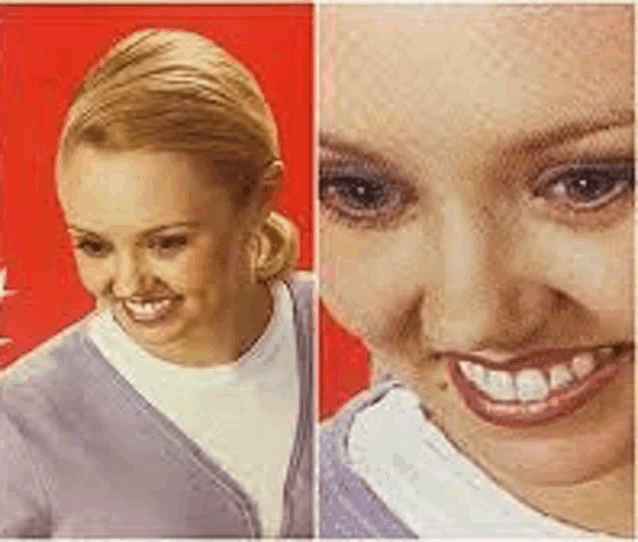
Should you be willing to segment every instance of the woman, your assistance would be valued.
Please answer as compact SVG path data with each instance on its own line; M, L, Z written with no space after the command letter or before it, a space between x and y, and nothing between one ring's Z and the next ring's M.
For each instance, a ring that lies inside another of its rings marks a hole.
M271 210L283 172L273 117L255 80L235 59L201 35L175 30L143 30L123 39L91 70L69 110L59 141L56 170L58 192L83 285L95 297L98 310L21 360L2 375L0 407L3 440L0 533L10 537L306 537L312 535L312 280L290 272L296 257L293 226Z
M633 320L633 6L434 6L340 6L323 8L319 24L322 48L321 89L321 296L334 317L366 342L375 363L375 385L328 423L321 439L320 528L323 537L494 537L631 536L634 531Z

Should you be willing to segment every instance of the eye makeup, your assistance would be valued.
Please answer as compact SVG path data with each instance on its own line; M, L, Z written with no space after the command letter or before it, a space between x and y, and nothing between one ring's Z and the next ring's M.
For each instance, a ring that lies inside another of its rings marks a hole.
M618 198L634 190L634 160L617 160L611 161L581 162L564 164L545 170L538 179L533 192L533 197L542 197L553 205L564 207L576 212L590 212L598 210Z
M110 254L113 248L111 244L94 235L83 233L79 234L72 234L72 242L74 249L81 252L86 256L92 258L104 258Z
M513 204L531 202L535 217L577 227L607 228L624 213L623 204L633 202L634 184L634 160L625 149L628 145L625 126L611 130L604 130L549 149L539 156L532 149L523 155L516 153L509 173L514 178L526 178L525 183L512 184L503 179L511 187L518 186ZM391 229L402 223L408 210L420 199L417 186L385 159L377 155L364 152L352 145L334 141L325 136L321 140L320 155L319 194L322 213L327 220L343 224L352 229ZM537 166L521 166L526 162L530 164L546 163L542 169ZM629 144L634 143L630 133Z
M405 180L396 168L380 157L362 152L352 146L338 143L330 142L325 138L320 139L319 197L322 212L327 219L336 222L343 222L346 226L359 229L389 229L399 224L407 211L417 200L417 191L413 184Z
M154 251L161 257L169 257L173 256L183 249L189 243L189 236L185 233L175 233L171 234L156 235L150 238L147 243L148 248Z
M633 207L634 187L634 153L633 124L629 123L589 133L583 137L555 147L537 157L536 162L543 163L543 167L534 167L527 171L530 190L527 197L534 215L542 220L550 220L575 229L592 230L604 230L625 219Z

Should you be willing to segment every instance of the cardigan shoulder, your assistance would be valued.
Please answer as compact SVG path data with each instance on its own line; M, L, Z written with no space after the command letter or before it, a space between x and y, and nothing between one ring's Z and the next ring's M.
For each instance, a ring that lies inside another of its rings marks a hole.
M53 408L60 404L76 398L76 393L82 393L83 386L81 381L87 369L87 364L82 361L101 354L86 335L84 319L67 328L20 358L0 372L0 410L6 412L19 412L24 415L34 411Z
M87 349L92 348L80 325L76 324L53 337L0 372L0 443L0 469L4 483L0 485L0 499L3 503L3 512L0 516L0 537L44 537L52 535L52 502L51 493L56 486L55 478L47 467L47 451L52 452L51 428L73 404L76 410L82 410L82 404L77 402L82 386L81 380L82 364L76 361L86 358Z
M365 482L349 467L348 452L348 441L349 433L357 413L381 400L389 390L399 384L392 381L387 381L366 392L360 394L337 414L334 418L323 425L320 438L319 465L320 478L319 483L319 514L320 536L326 538L416 538L415 534L405 525L396 516Z
M304 271L298 271L283 279L290 290L297 309L302 309L311 313L314 305L314 296L316 288L316 281L314 276L312 273Z

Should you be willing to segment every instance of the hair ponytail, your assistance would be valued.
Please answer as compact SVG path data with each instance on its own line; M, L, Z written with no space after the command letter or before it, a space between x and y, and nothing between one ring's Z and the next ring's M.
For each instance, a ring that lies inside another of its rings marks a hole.
M256 260L255 275L258 280L264 282L282 278L294 270L296 266L298 233L294 225L287 219L278 213L272 211L264 222L257 234L258 238L258 254Z

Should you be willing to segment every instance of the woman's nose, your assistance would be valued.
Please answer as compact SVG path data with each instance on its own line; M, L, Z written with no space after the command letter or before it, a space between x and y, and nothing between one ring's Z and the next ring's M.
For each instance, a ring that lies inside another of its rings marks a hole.
M115 267L112 279L112 292L117 297L130 297L147 291L151 280L150 273L143 256L139 253L135 251L119 255L115 260Z
M504 228L486 208L476 209L457 201L449 203L444 209L441 233L441 245L442 265L438 266L440 276L433 282L431 302L427 304L427 313L422 317L437 350L452 350L465 352L495 347L509 349L526 341L538 330L553 302L553 293L543 285L516 272L508 264L508 248L515 233Z

